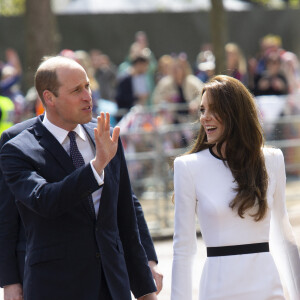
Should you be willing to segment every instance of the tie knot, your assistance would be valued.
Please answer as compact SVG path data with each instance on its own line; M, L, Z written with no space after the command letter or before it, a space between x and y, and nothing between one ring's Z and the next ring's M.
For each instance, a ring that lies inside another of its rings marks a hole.
M68 134L69 137L71 141L75 141L76 139L76 132L72 131L71 130Z

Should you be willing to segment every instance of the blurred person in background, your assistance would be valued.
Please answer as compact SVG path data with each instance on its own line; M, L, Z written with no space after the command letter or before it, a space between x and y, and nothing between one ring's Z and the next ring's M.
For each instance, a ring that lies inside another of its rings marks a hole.
M35 87L30 87L32 88L29 88L25 96L27 104L28 110L28 116L29 118L43 114L45 110L42 102L38 95L37 91L36 91Z
M282 61L280 56L278 52L270 52L266 57L266 69L262 73L257 75L254 82L254 88L253 92L255 96L264 95L284 95L288 94L288 83L286 78L282 70Z
M277 53L281 51L282 43L281 37L277 35L269 34L268 34L261 39L260 46L260 51L259 55L257 59L256 74L260 74L266 69L266 65L267 57L271 52L277 52Z
M149 41L146 32L142 31L137 31L135 34L135 38L134 42L139 46L141 50L144 49L148 49L149 57L149 64L147 72L148 79L151 92L153 91L155 85L154 76L155 73L157 68L157 61L154 54L149 45Z
M20 60L18 55L16 51L12 48L8 48L5 52L5 56L6 60L1 66L0 91L0 95L7 97L14 103L14 112L13 123L17 123L21 121L26 110L26 103L25 98L20 88L20 85L22 73L22 68Z
M251 91L254 91L257 77L259 76L265 71L266 67L266 59L270 52L278 52L281 46L281 39L278 35L268 34L261 38L260 43L260 49L258 54L256 57L252 57L248 59L248 86Z
M1 136L3 131L4 131L13 125L14 125L15 117L14 119L15 111L15 106L13 102L10 98L3 96L0 95L0 136Z
M215 73L215 57L212 51L210 50L204 50L199 53L196 60L195 75L204 83L208 81Z
M294 53L290 51L283 51L280 56L282 60L282 70L285 75L288 82L288 86L289 94L299 93L300 87L300 65L299 60L295 53Z
M149 95L149 91L145 77L149 64L149 54L146 48L139 54L132 58L131 65L130 69L128 70L128 74L119 79L118 86L117 84L116 100L119 109L124 109L128 110L135 105L146 105Z
M147 48L149 48L149 44L147 34L143 31L138 31L135 33L135 37L134 41L140 45L142 49Z
M155 80L156 84L164 77L170 75L171 75L173 62L173 58L171 55L165 54L159 58L157 65L157 69L155 73Z
M117 69L115 65L111 61L108 55L104 54L99 50L94 49L90 51L91 62L95 72L94 76L98 83L100 90L100 98L107 100L114 101L115 99L116 87Z
M233 43L228 43L225 45L226 61L226 68L227 75L237 79L246 84L247 80L247 67L246 60L240 48L237 44Z
M208 81L215 73L215 56L214 56L212 44L208 43L205 43L201 45L200 50L196 58L196 60L194 66L194 73L203 83Z
M10 88L16 84L20 82L22 74L22 67L17 53L14 49L8 48L5 52L5 62L1 62L0 65L0 72L1 76L0 87L0 95L2 95L6 96L10 92ZM5 70L5 67L12 68L7 71L6 70L7 74L3 74L3 70Z
M173 58L173 62L170 75L165 76L158 82L153 94L153 100L154 104L170 103L177 104L187 104L191 112L197 111L198 107L197 98L201 92L203 86L203 82L194 75L192 74L192 70L185 53L181 53L176 57Z
M247 61L247 78L248 78L247 82L247 86L249 89L249 90L253 92L255 84L255 79L257 75L256 76L257 60L255 57L250 57Z
M158 82L153 94L153 100L154 104L159 105L160 109L159 114L161 123L168 124L176 124L185 123L192 118L193 120L197 114L199 104L198 103L198 97L201 92L203 85L202 81L192 74L192 70L185 53L182 53L173 58L173 62L171 70L171 74L164 77ZM185 147L193 137L193 133L189 130L179 131L178 130L166 134L164 138L164 145L165 149L171 149Z
M267 62L268 56L272 53L276 53L280 56L281 60L281 70L285 77L288 83L288 94L295 93L299 92L300 82L300 67L299 60L296 54L290 51L288 51L282 48L282 41L280 36L271 34L268 34L261 39L260 48L260 53L258 58L252 58L248 61L249 71L248 73L249 77L249 88L252 89L254 88L254 83L255 77L260 76L266 70L267 66Z
M124 62L121 63L118 68L118 78L122 78L126 74L130 73L131 64L132 60L142 52L147 52L148 60L149 61L147 71L145 77L147 83L147 87L149 91L149 94L146 105L152 105L152 100L151 96L155 86L155 74L157 67L157 62L155 56L149 47L148 39L146 33L142 31L138 31L135 35L134 41L131 45L127 56Z

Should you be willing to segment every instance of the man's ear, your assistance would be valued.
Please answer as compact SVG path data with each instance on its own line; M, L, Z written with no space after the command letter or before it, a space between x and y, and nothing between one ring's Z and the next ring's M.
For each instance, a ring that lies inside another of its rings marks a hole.
M48 90L44 90L43 95L43 96L45 103L46 106L53 106L54 102L53 101L54 97L55 97L52 92Z

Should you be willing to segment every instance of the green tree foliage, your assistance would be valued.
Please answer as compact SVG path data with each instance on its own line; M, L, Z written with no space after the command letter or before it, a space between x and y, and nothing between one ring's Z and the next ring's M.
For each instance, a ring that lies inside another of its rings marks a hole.
M290 0L289 2L292 7L294 6L295 7L299 7L300 3L300 1L298 0Z
M251 0L253 1L249 1L251 2L263 5L265 5L269 4L270 1L268 0Z
M272 7L275 3L278 8L278 1L270 0L251 0L247 2L251 2L254 3L268 7ZM293 8L298 8L300 4L300 0L281 0L282 4L282 8L287 7L285 6Z
M0 15L5 16L13 16L20 15L24 14L25 10L25 1L27 0L0 0Z

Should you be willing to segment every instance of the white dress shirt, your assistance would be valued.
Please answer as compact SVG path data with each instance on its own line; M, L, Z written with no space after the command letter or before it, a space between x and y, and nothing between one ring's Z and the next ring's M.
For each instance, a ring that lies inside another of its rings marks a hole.
M77 127L72 131L76 132L76 142L79 150L83 157L85 164L91 163L90 164L92 168L95 178L100 186L104 183L104 170L100 176L99 175L93 166L91 162L95 156L95 148L90 140L87 135L87 134L81 125L77 125ZM43 124L46 128L58 141L70 156L70 140L68 136L68 131L57 126L50 122L48 118L46 112L43 120ZM98 216L100 201L101 196L103 187L101 187L92 194L92 197L94 205L96 216Z

